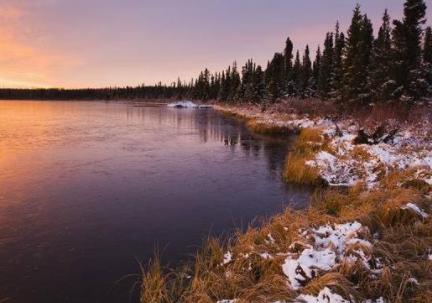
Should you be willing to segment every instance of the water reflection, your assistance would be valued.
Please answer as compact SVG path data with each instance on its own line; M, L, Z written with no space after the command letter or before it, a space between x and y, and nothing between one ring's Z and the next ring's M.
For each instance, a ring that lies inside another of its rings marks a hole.
M257 216L269 216L281 210L292 200L297 207L304 207L309 192L284 184L281 179L281 170L289 144L286 140L270 139L251 134L242 124L227 118L211 110L184 110L138 106L130 103L2 101L0 105L0 261L0 296L10 298L9 302L128 302L130 288L134 281L129 279L116 283L121 277L138 272L137 260L145 261L151 257L156 243L164 249L163 262L174 263L195 251L197 245L211 232L216 234L227 233L238 227L245 226Z
M195 129L198 133L199 138L201 143L207 143L209 140L222 142L226 146L232 151L239 149L243 152L245 156L257 158L264 156L268 164L268 169L272 172L272 176L279 179L288 147L294 138L270 138L253 134L240 122L216 113L210 109L191 110L185 109L176 109L154 108L150 110L146 107L139 106L137 111L137 107L127 109L127 115L129 119L133 119L135 115L144 121L151 123L157 123L161 126L168 120L172 125L176 125L177 129ZM154 112L158 113L155 116Z

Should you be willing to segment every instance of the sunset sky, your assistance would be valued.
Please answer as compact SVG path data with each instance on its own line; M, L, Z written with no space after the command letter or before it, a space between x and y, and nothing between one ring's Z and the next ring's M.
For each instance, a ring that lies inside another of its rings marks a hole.
M249 56L262 65L277 51L282 50L286 37L291 36L296 48L303 49L306 43L314 50L322 42L325 32L333 29L335 21L339 18L343 30L347 29L356 1L362 5L362 9L374 22L375 27L379 26L383 11L387 7L393 18L401 18L403 0L237 0L49 0L0 0L0 87L95 87L123 85L152 84L160 80L169 83L179 77L188 81L204 67L214 70L220 70L236 59L241 65ZM429 7L428 17L431 21L432 0L426 0Z

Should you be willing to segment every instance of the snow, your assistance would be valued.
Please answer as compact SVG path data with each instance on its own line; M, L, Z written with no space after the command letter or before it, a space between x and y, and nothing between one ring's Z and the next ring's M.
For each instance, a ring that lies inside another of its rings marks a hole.
M302 295L298 296L295 302L300 303L300 302L309 303L350 303L350 301L346 300L339 295L334 293L327 287L325 287L325 288L321 290L319 294L317 296L309 295Z
M231 252L229 250L228 252L224 254L223 265L225 265L231 262L232 261L232 257L233 257Z
M171 107L178 108L176 107L183 108L196 108L199 106L191 101L178 101L180 102L171 103L166 106Z
M289 282L292 288L296 290L304 286L313 278L318 276L322 272L330 271L344 261L352 264L359 260L364 264L365 268L370 269L369 262L372 258L360 248L351 251L351 247L359 245L369 249L373 245L368 241L361 238L362 234L368 234L368 229L356 221L350 223L330 225L324 225L317 228L298 232L304 238L305 242L308 240L312 241L312 245L306 245L306 248L300 253L289 253L282 266L282 270Z
M273 259L273 258L269 253L265 252L260 254L259 254L261 258L262 258L266 260Z
M275 243L275 240L271 234L269 233L267 236L269 240L270 243L273 244Z
M290 257L287 258L282 266L283 273L287 276L290 283L293 289L298 289L306 282L313 277L317 276L317 270L328 271L332 269L336 262L336 255L331 249L327 249L322 251L317 251L313 249L305 249L297 260Z
M171 108L209 108L212 106L206 105L199 105L191 101L178 101L180 102L169 103L167 106Z
M351 165L350 161L341 161L335 156L325 151L321 151L316 155L314 160L307 161L306 165L319 168L321 173L321 177L331 186L353 186L357 182L359 178L355 176L350 175Z
M393 139L386 143L382 142L377 144L364 144L354 145L353 142L357 135L358 129L352 127L352 121L343 121L338 124L342 132L342 136L337 136L335 126L331 125L327 125L323 130L323 135L327 136L332 152L322 151L318 152L312 160L306 162L307 165L318 168L322 178L327 181L330 186L352 186L361 181L365 181L369 188L376 186L380 178L393 168L401 170L412 169L419 172L420 178L432 186L432 142L429 135L422 129L427 129L431 126L424 126L408 127L397 133ZM368 159L365 159L355 155L354 150L362 150Z
M425 219L428 218L429 215L421 209L415 204L411 203L409 203L402 207L402 209L408 209L413 211L417 214L421 216L421 217Z
M357 238L359 232L364 228L360 223L355 221L355 222L343 224L337 224L333 227L328 225L319 227L319 228L314 230L315 236L315 245L319 247L326 247L333 246L340 255L345 249L346 244L354 244L360 242L361 240ZM366 242L366 246L370 246L370 242Z

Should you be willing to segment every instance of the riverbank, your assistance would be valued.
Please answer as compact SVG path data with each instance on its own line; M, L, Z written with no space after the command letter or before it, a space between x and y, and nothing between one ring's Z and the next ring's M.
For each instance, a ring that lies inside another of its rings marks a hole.
M295 108L261 108L253 106L236 107L217 105L215 109L244 120L252 130L268 134L299 133L296 145L286 159L284 177L288 182L316 184L317 188L309 209L297 212L290 210L271 219L260 228L250 228L246 233L240 233L225 243L211 239L197 255L195 264L188 268L165 275L156 261L144 277L142 288L142 302L208 302L231 303L260 302L368 302L427 302L432 294L432 247L431 192L432 178L431 129L427 111L422 111L422 118L400 120L396 117L376 120L372 112L369 119L359 116L336 117L330 113L325 117L320 113L298 113Z
M312 183L323 182L328 185L350 187L360 182L365 183L369 188L376 185L391 172L403 170L417 180L432 187L432 129L431 116L432 110L427 108L415 113L416 117L411 120L399 117L377 118L372 115L368 120L361 116L349 115L335 118L333 114L326 117L315 114L300 114L286 108L284 111L277 107L262 111L259 107L253 106L238 107L218 105L214 108L228 115L240 117L245 120L247 125L254 131L265 133L299 133L297 145L286 160L284 176L288 182L303 183Z

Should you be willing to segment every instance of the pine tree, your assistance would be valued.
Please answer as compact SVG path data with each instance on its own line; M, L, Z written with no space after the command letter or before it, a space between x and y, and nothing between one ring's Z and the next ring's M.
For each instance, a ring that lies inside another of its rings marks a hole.
M238 94L238 90L240 89L241 83L241 78L239 73L238 72L237 67L237 63L235 62L234 61L233 66L231 71L230 84L230 89L228 97L229 102L230 101L236 101L236 97Z
M295 59L293 67L291 84L290 85L293 89L294 95L298 96L300 94L301 90L301 76L302 68L300 58L300 54L298 50L297 50Z
M249 102L255 101L256 95L256 88L254 87L255 83L256 64L254 63L252 59L249 59L245 65L242 69L242 82L241 87L240 94L237 99L243 100Z
M230 93L231 87L231 67L229 66L226 71L224 71L222 72L221 81L221 85L220 90L218 95L218 99L224 101L229 101L228 98Z
M293 64L292 59L293 61L293 44L289 37L288 37L286 41L286 43L284 51L284 59L285 63L284 67L285 71L285 86L287 87L287 91L288 95L293 93L289 88L289 84L292 79L292 72Z
M318 83L318 93L321 98L326 99L329 97L330 89L331 89L330 82L330 77L332 73L333 63L333 50L334 52L333 43L333 33L327 33L326 38L324 43L324 47L323 54L320 61L320 69Z
M253 101L257 103L261 101L263 101L265 94L265 84L264 73L260 65L259 64L256 68L254 76L254 82L253 86L255 90Z
M312 89L316 92L318 88L319 82L319 76L321 64L321 51L319 45L316 52L316 54L315 59L313 63L313 70L312 75L313 73L313 78Z
M280 53L275 53L275 54L271 62L270 61L266 70L265 77L266 87L268 99L273 102L277 100L279 97L283 96L285 89L285 77L284 60L284 56Z
M425 31L425 35L423 47L423 60L425 63L432 64L432 29L431 27L427 27Z
M432 95L432 29L431 27L427 27L425 31L425 35L423 49L423 68L425 72L425 73L426 80L428 84L428 95Z
M369 101L370 95L368 88L369 77L368 76L368 69L373 41L373 28L371 22L367 17L362 15L360 10L360 6L357 5L354 12L350 28L349 29L345 54L344 71L343 99L350 101Z
M339 25L337 21L335 29L334 45L333 58L333 65L330 85L331 89L330 96L333 100L341 101L342 97L343 66L342 63L343 53L345 45L345 37L344 33L340 32Z
M311 95L311 90L310 92L311 87L312 67L312 63L311 63L309 46L307 44L305 50L303 57L300 80L300 90L302 97L310 97Z
M391 98L391 94L395 88L395 82L391 77L392 56L391 33L390 17L386 9L382 21L383 21L378 33L377 39L374 41L369 68L370 79L369 84L369 89L370 89L373 101L377 102L389 100Z
M397 88L392 95L407 100L415 100L420 98L426 94L427 86L424 71L421 66L422 62L422 55L421 40L423 31L421 26L425 23L426 5L423 0L407 0L404 5L404 17L402 21L394 20L394 28L392 37L394 48L394 61L393 76L396 82Z

